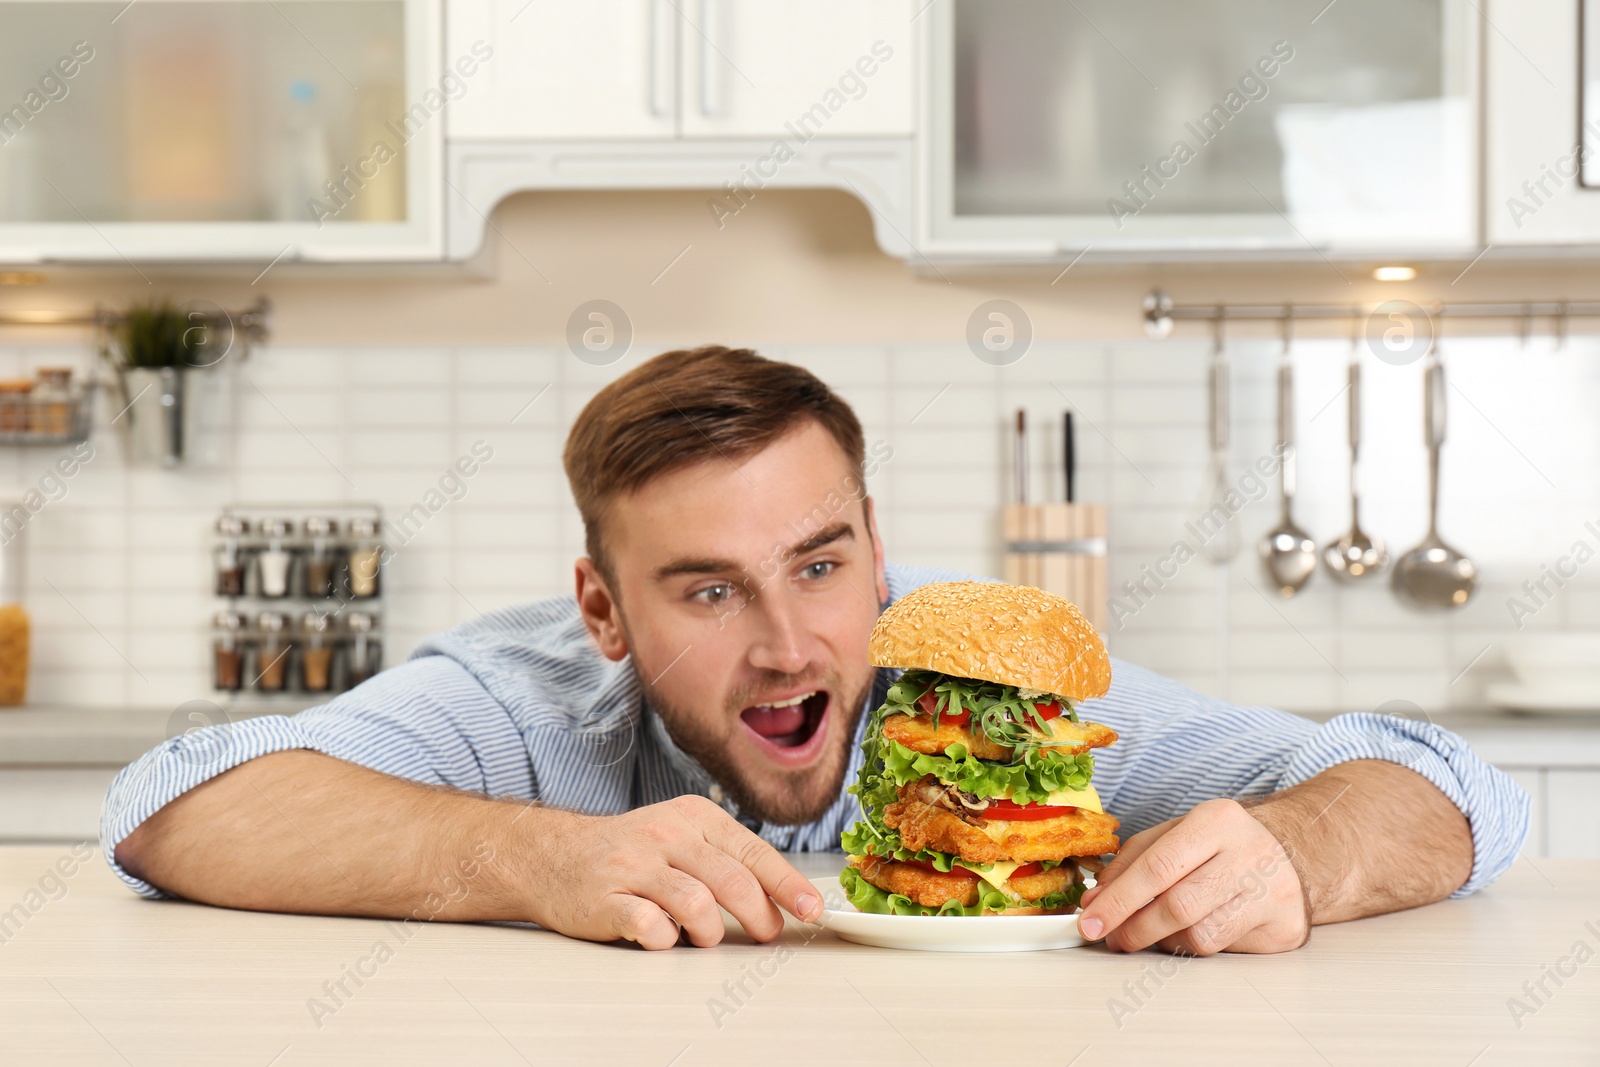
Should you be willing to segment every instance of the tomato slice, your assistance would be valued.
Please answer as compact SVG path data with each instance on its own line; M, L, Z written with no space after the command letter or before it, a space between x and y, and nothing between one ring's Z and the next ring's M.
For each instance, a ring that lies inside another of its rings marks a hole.
M1051 702L1047 703L1034 703L1035 709L1042 718L1046 720L1061 716L1063 713L1063 708L1059 702Z
M1059 717L1065 712L1060 703L1052 701L1047 703L1035 702L1034 708L1042 719L1047 720ZM971 711L964 707L958 712L947 711L939 715L941 724L946 722L957 725L963 725L969 723ZM939 698L937 693L930 691L918 699L918 707L926 714L932 716L937 708Z
M939 715L939 723L948 723L956 725L963 725L968 723L970 719L970 710L963 707L959 712L947 711ZM930 691L917 700L919 708L929 716L933 715L938 706L938 694Z
M1052 818L1075 813L1078 809L1073 806L1053 806L1036 803L1020 805L1009 800L999 799L991 799L988 806L982 813L982 817L1012 821L1026 821Z
M1011 874L1010 878L1013 879L1035 875L1041 873L1044 869L1043 863L1037 861L1020 866Z
M932 873L941 874L950 874L976 881L980 877L976 873L954 864L949 872L941 871L930 862L917 859L907 859L898 861Z

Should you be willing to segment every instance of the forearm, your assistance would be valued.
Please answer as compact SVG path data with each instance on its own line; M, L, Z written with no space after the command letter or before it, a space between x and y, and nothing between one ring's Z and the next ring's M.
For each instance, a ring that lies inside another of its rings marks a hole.
M513 836L558 813L420 785L312 751L291 749L250 760L179 796L150 817L116 847L116 860L131 873L181 897L225 907L318 914L453 920L531 920L517 867L524 850L512 846Z
M1339 764L1289 789L1243 804L1282 843L1303 883L1314 924L1338 922L1427 904L1445 898L1466 882L1473 866L1473 844L1467 818L1437 787L1404 765L1382 760L1359 760Z

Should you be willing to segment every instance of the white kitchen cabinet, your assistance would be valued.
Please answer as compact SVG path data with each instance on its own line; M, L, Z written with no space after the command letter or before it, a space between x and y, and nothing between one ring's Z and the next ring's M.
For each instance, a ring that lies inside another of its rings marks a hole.
M447 75L440 69L442 0L37 0L0 1L0 263L254 260L258 262L437 258L442 251L442 167L445 108L482 73L479 57L469 55Z
M1548 854L1553 857L1600 857L1600 770L1551 768L1545 772L1549 815L1548 832Z
M649 139L674 137L676 130L679 19L672 0L610 0L599 4L583 0L448 0L446 45L450 56L469 50L474 41L484 41L494 52L483 79L449 108L449 133L452 138L503 139Z
M680 71L681 129L685 137L808 136L906 136L912 132L913 57L911 44L914 9L911 0L816 0L803 4L777 4L767 0L683 0L682 63Z
M1580 185L1580 58L1577 46L1580 0L1491 0L1486 12L1499 32L1487 36L1488 94L1486 103L1485 214L1487 240L1495 246L1584 246L1600 240L1600 190ZM1600 28L1590 24L1591 35Z
M1128 257L1256 252L1296 255L1473 255L1478 246L1479 44L1483 21L1473 0L1354 0L1312 5L1234 0L1188 5L1159 0L953 0L931 6L921 18L919 248L931 255L1058 258L1085 250Z

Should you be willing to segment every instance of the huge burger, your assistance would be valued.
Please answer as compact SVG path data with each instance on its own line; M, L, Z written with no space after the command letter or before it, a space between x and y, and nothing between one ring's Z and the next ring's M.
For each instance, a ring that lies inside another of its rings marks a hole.
M1105 813L1092 785L1093 751L1117 740L1113 729L1079 719L1076 702L1103 695L1110 684L1110 664L1102 641L1077 608L1067 600L1034 588L982 582L957 582L926 585L899 599L882 614L869 640L871 664L904 670L868 721L860 779L851 788L861 802L862 818L841 836L849 861L840 878L848 898L860 911L904 915L1056 914L1076 911L1086 874L1100 870L1100 857L1118 850L1118 820Z

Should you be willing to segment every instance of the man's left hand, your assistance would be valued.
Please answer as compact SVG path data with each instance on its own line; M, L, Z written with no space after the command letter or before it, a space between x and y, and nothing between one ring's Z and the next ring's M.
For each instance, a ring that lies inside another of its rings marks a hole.
M1186 814L1131 837L1084 895L1079 929L1092 941L1103 936L1108 948L1133 952L1154 945L1176 954L1210 955L1220 951L1268 953L1295 949L1308 940L1311 922L1309 902L1298 874L1277 837L1242 805L1228 798L1204 802Z

